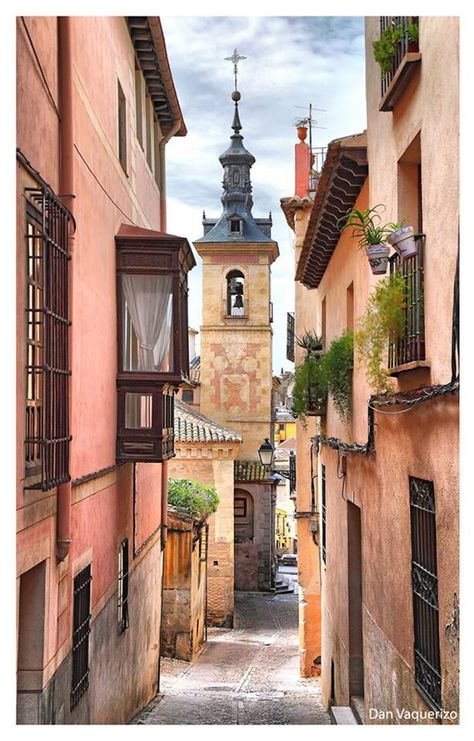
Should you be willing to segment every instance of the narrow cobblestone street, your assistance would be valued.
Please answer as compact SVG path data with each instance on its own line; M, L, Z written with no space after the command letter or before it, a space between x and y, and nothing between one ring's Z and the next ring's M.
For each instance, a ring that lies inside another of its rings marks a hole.
M136 724L221 724L225 725L282 724L329 724L329 717L321 703L318 679L300 679L299 674L297 617L298 606L296 594L236 593L236 625L234 629L209 629L207 644L199 658L192 664L172 659L162 659L161 672L161 693L132 722Z

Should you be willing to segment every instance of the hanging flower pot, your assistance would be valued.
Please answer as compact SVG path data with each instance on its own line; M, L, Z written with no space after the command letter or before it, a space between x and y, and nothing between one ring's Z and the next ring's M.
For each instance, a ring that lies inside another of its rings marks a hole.
M386 273L388 264L388 259L390 252L390 248L385 244L382 243L378 244L370 244L366 246L365 251L368 258L373 275L383 275Z
M402 259L405 259L417 255L418 249L416 241L414 237L414 230L411 225L407 225L397 229L387 236L387 241L391 244Z

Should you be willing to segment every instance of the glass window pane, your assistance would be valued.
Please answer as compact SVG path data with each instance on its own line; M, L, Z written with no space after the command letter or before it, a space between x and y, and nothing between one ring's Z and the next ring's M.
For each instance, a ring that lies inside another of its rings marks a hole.
M125 427L129 429L148 429L152 427L152 394L126 393L125 404Z
M173 369L172 344L172 276L138 275L122 275L123 346L123 355L122 364L123 370L147 372L166 372Z

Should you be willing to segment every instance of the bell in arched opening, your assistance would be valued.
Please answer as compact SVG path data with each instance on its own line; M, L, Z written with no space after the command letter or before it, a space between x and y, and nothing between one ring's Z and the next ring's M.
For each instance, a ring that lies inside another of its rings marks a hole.
M227 275L227 316L244 316L245 312L244 295L244 286L245 280L244 276L240 271L234 270Z

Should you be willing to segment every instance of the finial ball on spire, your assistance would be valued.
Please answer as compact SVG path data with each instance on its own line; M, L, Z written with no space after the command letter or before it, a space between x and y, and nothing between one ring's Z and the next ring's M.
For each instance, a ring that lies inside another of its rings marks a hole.
M238 90L234 90L231 96L233 101L237 102L241 99L241 95L239 91Z

